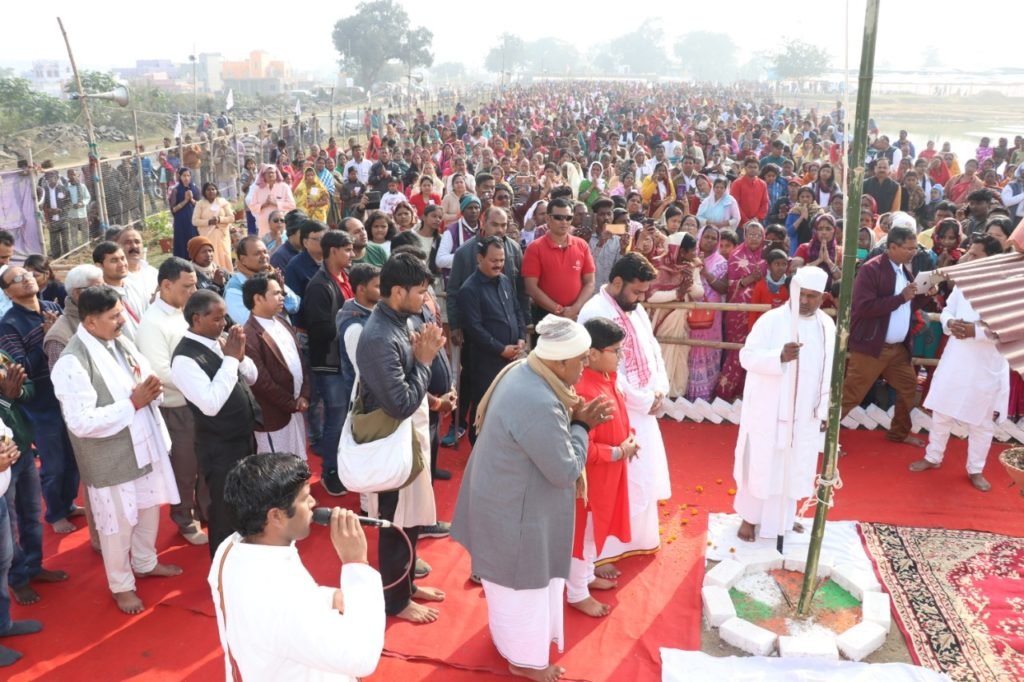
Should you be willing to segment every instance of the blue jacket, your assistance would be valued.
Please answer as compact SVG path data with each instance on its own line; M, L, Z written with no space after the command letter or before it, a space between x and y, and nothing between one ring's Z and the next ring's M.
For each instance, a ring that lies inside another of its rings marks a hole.
M21 404L26 413L30 416L55 409L59 410L59 403L56 398L50 376L49 364L43 348L45 334L43 312L50 312L60 315L61 311L58 305L44 300L40 305L40 313L12 302L11 307L0 321L0 348L25 369L28 379L32 381L35 388L35 396Z

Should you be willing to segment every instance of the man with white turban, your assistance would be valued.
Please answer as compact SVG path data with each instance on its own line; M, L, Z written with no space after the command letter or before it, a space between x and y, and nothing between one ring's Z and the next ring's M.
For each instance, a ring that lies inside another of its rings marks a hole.
M575 497L587 495L584 474L590 428L611 419L612 403L602 396L584 404L573 389L588 362L591 340L585 328L576 321L550 314L537 324L538 344L526 359L509 364L496 378L477 407L476 426L479 436L464 473L450 535L471 554L473 574L481 579L488 607L488 621L495 647L508 662L511 674L545 682L557 680L565 669L549 663L551 641L555 641L561 653L564 647L563 620L565 579L569 576L574 534Z
M827 418L836 326L831 318L819 310L826 285L827 274L817 266L798 269L790 285L790 304L765 313L754 325L740 353L740 361L747 374L734 468L737 491L733 508L743 520L737 535L744 541L754 541L756 525L760 527L757 536L775 539L791 527L798 533L804 529L795 522L797 500L813 494L818 453L822 450L824 425Z

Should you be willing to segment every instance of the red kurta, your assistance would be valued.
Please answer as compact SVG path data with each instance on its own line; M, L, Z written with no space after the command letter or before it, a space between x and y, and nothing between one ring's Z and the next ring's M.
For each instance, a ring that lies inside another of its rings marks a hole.
M615 407L615 413L612 419L590 430L586 467L588 490L588 505L584 508L582 500L577 499L573 556L582 559L583 540L588 511L593 514L594 539L598 553L602 551L606 537L613 536L624 542L631 540L628 484L626 460L612 461L612 450L626 440L632 432L623 396L616 387L616 374L605 375L586 368L575 388L578 395L588 402L599 396L607 397Z

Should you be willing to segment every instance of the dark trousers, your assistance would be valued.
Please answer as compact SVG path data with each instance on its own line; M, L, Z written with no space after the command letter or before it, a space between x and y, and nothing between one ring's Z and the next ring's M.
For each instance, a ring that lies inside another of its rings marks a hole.
M431 455L430 460L432 479L434 478L434 474L437 470L437 466L440 440L439 429L441 418L440 413L435 411L429 411L429 434Z
M199 465L209 493L209 504L206 513L210 555L212 559L220 543L231 535L235 529L224 498L224 489L227 475L237 462L256 451L255 437L250 436L247 440L234 443L220 441L209 451L199 450ZM210 434L197 433L197 445L202 443L204 439L210 439Z
M21 455L20 459L10 467L11 477L10 486L4 498L0 498L0 504L5 504L8 508L12 541L13 557L8 578L9 586L18 587L25 585L42 570L42 549L41 492L39 475L34 454L30 451ZM6 586L0 585L0 590L6 591Z
M40 473L42 496L46 506L45 521L51 524L66 518L72 510L79 487L79 473L67 432L59 407L28 413L36 438L35 443L41 466Z
M860 403L879 377L883 377L896 394L894 414L887 438L898 443L910 435L911 425L910 411L914 408L916 399L917 376L912 364L910 353L904 344L886 344L878 358L861 353L851 352L848 357L845 379L843 389L842 414L843 418Z
M384 591L386 615L395 616L408 606L412 595L416 589L413 583L416 549L419 527L403 528L410 541L413 550L410 556L408 547L397 530L381 528L379 532L378 555L378 564L383 584L388 585L396 581L406 572L406 577L393 587ZM379 517L390 521L394 520L399 495L399 491L378 492L378 503Z
M178 504L170 506L170 517L182 534L191 535L200 529L200 522L204 517L204 511L209 505L209 497L205 480L199 476L197 456L195 449L195 433L194 414L188 405L177 407L159 407L171 439L170 459L180 500Z

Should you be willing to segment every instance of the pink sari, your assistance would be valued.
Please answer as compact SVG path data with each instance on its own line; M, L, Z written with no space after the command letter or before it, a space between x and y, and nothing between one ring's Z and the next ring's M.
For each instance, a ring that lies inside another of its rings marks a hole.
M721 369L722 349L692 346L689 355L689 381L685 396L687 400L693 401L697 399L712 400ZM690 329L690 338L711 341L721 341L723 334L723 313L717 310L712 325L709 329ZM728 262L718 251L717 241L713 253L704 258L705 267L714 279L720 279L728 273ZM717 303L724 300L723 295L714 290L709 281L701 274L701 280L703 284L705 301ZM697 241L700 245L706 226L697 234Z
M741 286L739 281L758 270L763 274L767 271L767 264L761 251L753 254L743 242L731 255L728 264L729 287L727 301L733 303L750 303L755 285ZM724 354L724 362L716 391L717 395L727 402L731 403L742 396L745 379L745 372L740 363L739 350L727 350ZM745 312L726 312L724 316L725 324L725 342L744 343L749 331L749 313Z

